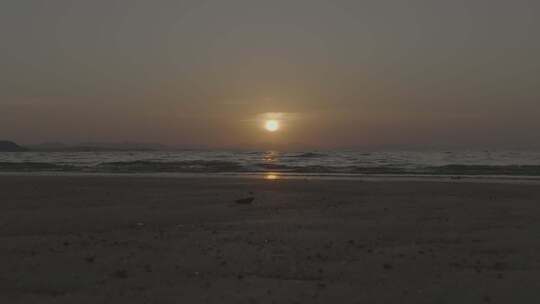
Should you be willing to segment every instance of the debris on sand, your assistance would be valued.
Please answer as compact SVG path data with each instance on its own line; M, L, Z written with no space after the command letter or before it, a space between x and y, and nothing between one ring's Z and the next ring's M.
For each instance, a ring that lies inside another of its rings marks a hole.
M128 275L126 270L119 270L115 271L112 275L113 277L121 279L125 279L129 276Z
M254 197L249 197L245 198L239 199L235 201L238 204L252 204L255 199Z
M393 265L388 263L384 263L386 264L383 264L383 268L386 270L388 270L393 269Z

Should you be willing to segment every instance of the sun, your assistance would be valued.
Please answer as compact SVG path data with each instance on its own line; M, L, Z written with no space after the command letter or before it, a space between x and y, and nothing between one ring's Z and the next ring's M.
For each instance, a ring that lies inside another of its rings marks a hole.
M279 130L280 129L280 125L279 121L275 120L267 120L264 126L267 131L271 132L275 132Z

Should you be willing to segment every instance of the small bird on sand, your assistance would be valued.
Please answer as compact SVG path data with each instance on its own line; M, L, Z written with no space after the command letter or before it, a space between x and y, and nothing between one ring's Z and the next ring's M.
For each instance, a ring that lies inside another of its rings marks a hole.
M235 201L238 204L249 204L254 203L252 202L256 199L253 197L246 197L248 198L239 199Z

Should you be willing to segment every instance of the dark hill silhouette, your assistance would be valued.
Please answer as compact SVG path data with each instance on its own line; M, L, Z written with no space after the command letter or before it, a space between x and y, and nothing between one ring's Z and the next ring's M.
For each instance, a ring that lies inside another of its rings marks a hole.
M28 150L24 148L11 141L0 140L0 152L16 152L25 151Z
M160 144L146 143L132 143L128 142L120 143L95 143L89 142L91 143L66 144L62 143L45 143L30 145L27 147L33 151L43 151L66 152L108 151L152 151L167 150L171 148Z

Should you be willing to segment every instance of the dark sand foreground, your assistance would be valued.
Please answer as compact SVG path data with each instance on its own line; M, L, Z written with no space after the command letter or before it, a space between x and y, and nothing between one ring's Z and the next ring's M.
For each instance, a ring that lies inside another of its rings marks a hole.
M540 185L461 183L450 182L281 180L206 178L0 176L0 303L525 303L540 303ZM253 205L236 204L235 199L255 197Z

